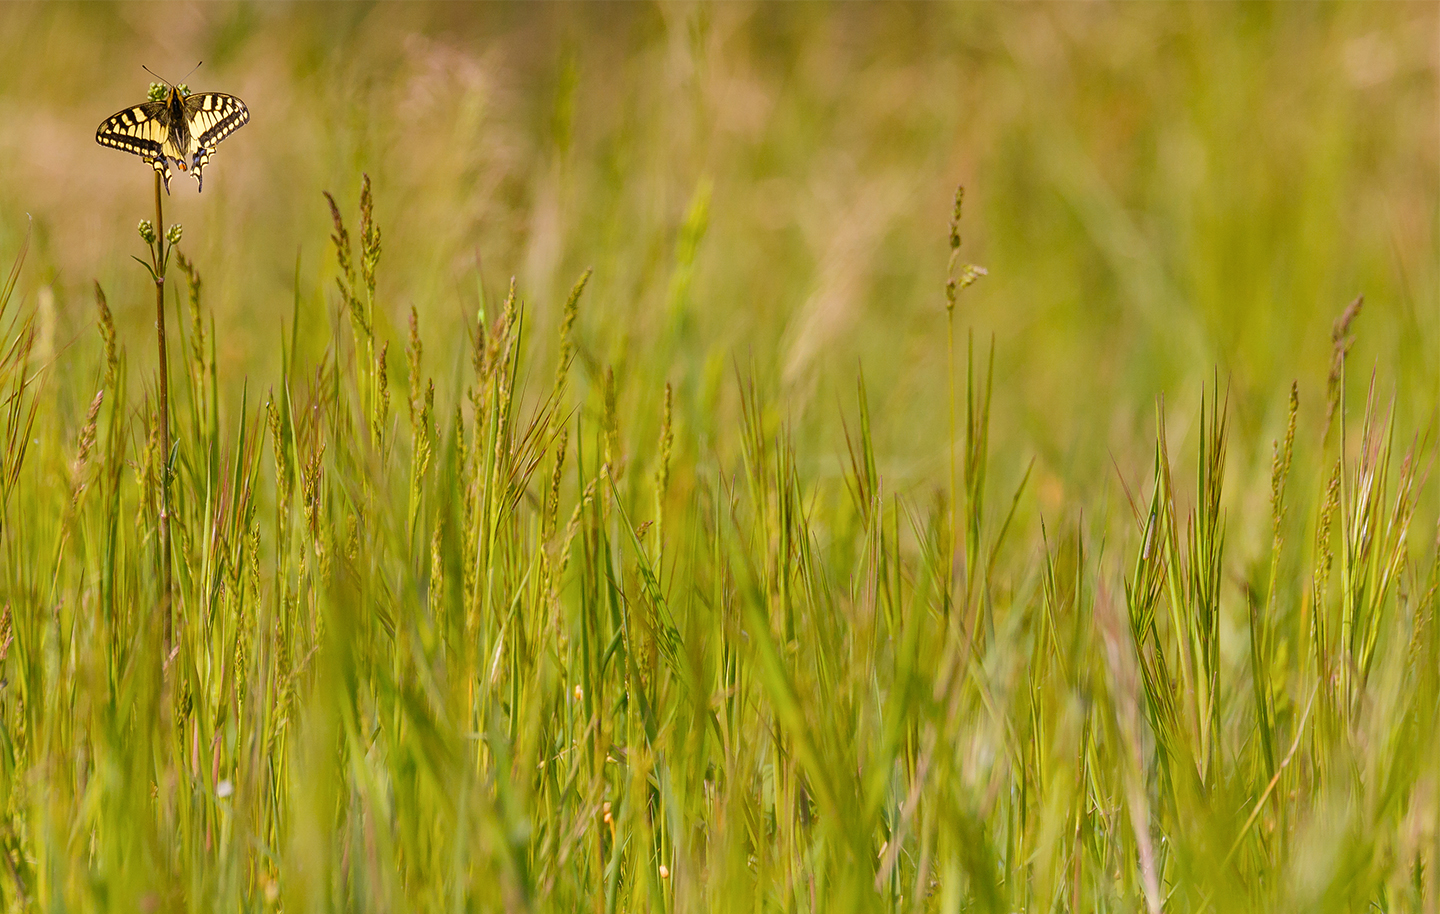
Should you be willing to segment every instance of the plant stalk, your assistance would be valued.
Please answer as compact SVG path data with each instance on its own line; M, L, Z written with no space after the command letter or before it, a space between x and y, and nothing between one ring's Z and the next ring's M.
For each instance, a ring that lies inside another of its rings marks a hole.
M946 536L947 578L944 590L944 604L947 622L954 603L954 593L956 573L956 557L959 491L957 469L956 440L956 396L954 340L954 307L952 302L947 309L947 360L948 406L947 412L949 451L949 489L948 520Z
M156 286L156 322L159 364L159 420L161 459L161 491L159 523L162 587L160 606L162 617L164 657L168 658L171 648L172 632L172 561L169 523L170 511L170 453L171 449L168 410L168 380L164 294L166 255L166 230L163 220L161 188L161 174L157 169L154 180L156 216L155 229L156 233L154 281Z

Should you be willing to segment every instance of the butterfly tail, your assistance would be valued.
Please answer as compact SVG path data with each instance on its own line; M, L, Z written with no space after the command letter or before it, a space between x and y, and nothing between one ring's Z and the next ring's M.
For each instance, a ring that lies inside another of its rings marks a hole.
M208 163L211 151L202 145L194 154L192 158L191 170L197 181L197 193L203 191L203 168Z
M167 195L170 194L169 184L171 176L171 173L168 161L164 157L159 157L154 160L152 164L156 171L161 175Z

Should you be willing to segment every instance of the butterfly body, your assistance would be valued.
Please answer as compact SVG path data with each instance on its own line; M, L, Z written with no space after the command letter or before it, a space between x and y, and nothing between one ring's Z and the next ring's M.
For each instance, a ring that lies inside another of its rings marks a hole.
M236 96L219 93L187 93L182 87L168 86L152 94L152 100L125 109L106 119L97 130L96 139L100 145L123 150L138 155L162 175L168 193L172 167L195 175L199 187L203 190L203 170L219 142L249 121L249 110Z

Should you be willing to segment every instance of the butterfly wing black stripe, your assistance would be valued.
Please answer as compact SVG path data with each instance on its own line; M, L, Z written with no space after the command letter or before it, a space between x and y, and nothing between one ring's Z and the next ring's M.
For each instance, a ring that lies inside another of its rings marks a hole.
M100 145L123 150L143 157L149 161L162 155L162 144L152 140L116 134L97 133L97 141Z

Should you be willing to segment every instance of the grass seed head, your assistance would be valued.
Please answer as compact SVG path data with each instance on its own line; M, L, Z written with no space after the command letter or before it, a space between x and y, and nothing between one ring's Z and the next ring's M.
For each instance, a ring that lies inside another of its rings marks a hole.
M354 272L350 239L338 206L330 193L326 191L324 195L329 206L334 233L331 237L336 253L337 262L343 277L348 281L353 282Z
M373 216L373 201L370 177L364 173L362 183L360 199L361 231L361 275L368 294L372 300L375 292L375 269L381 253L381 231Z
M411 307L409 317L409 340L407 349L408 393L409 414L412 432L416 430L422 393L421 364L423 353L423 346L418 329L418 318L416 309Z
M100 285L96 281L94 288L98 313L97 325L102 337L104 346L105 372L103 382L104 388L109 389L113 388L118 370L117 333L105 295Z

